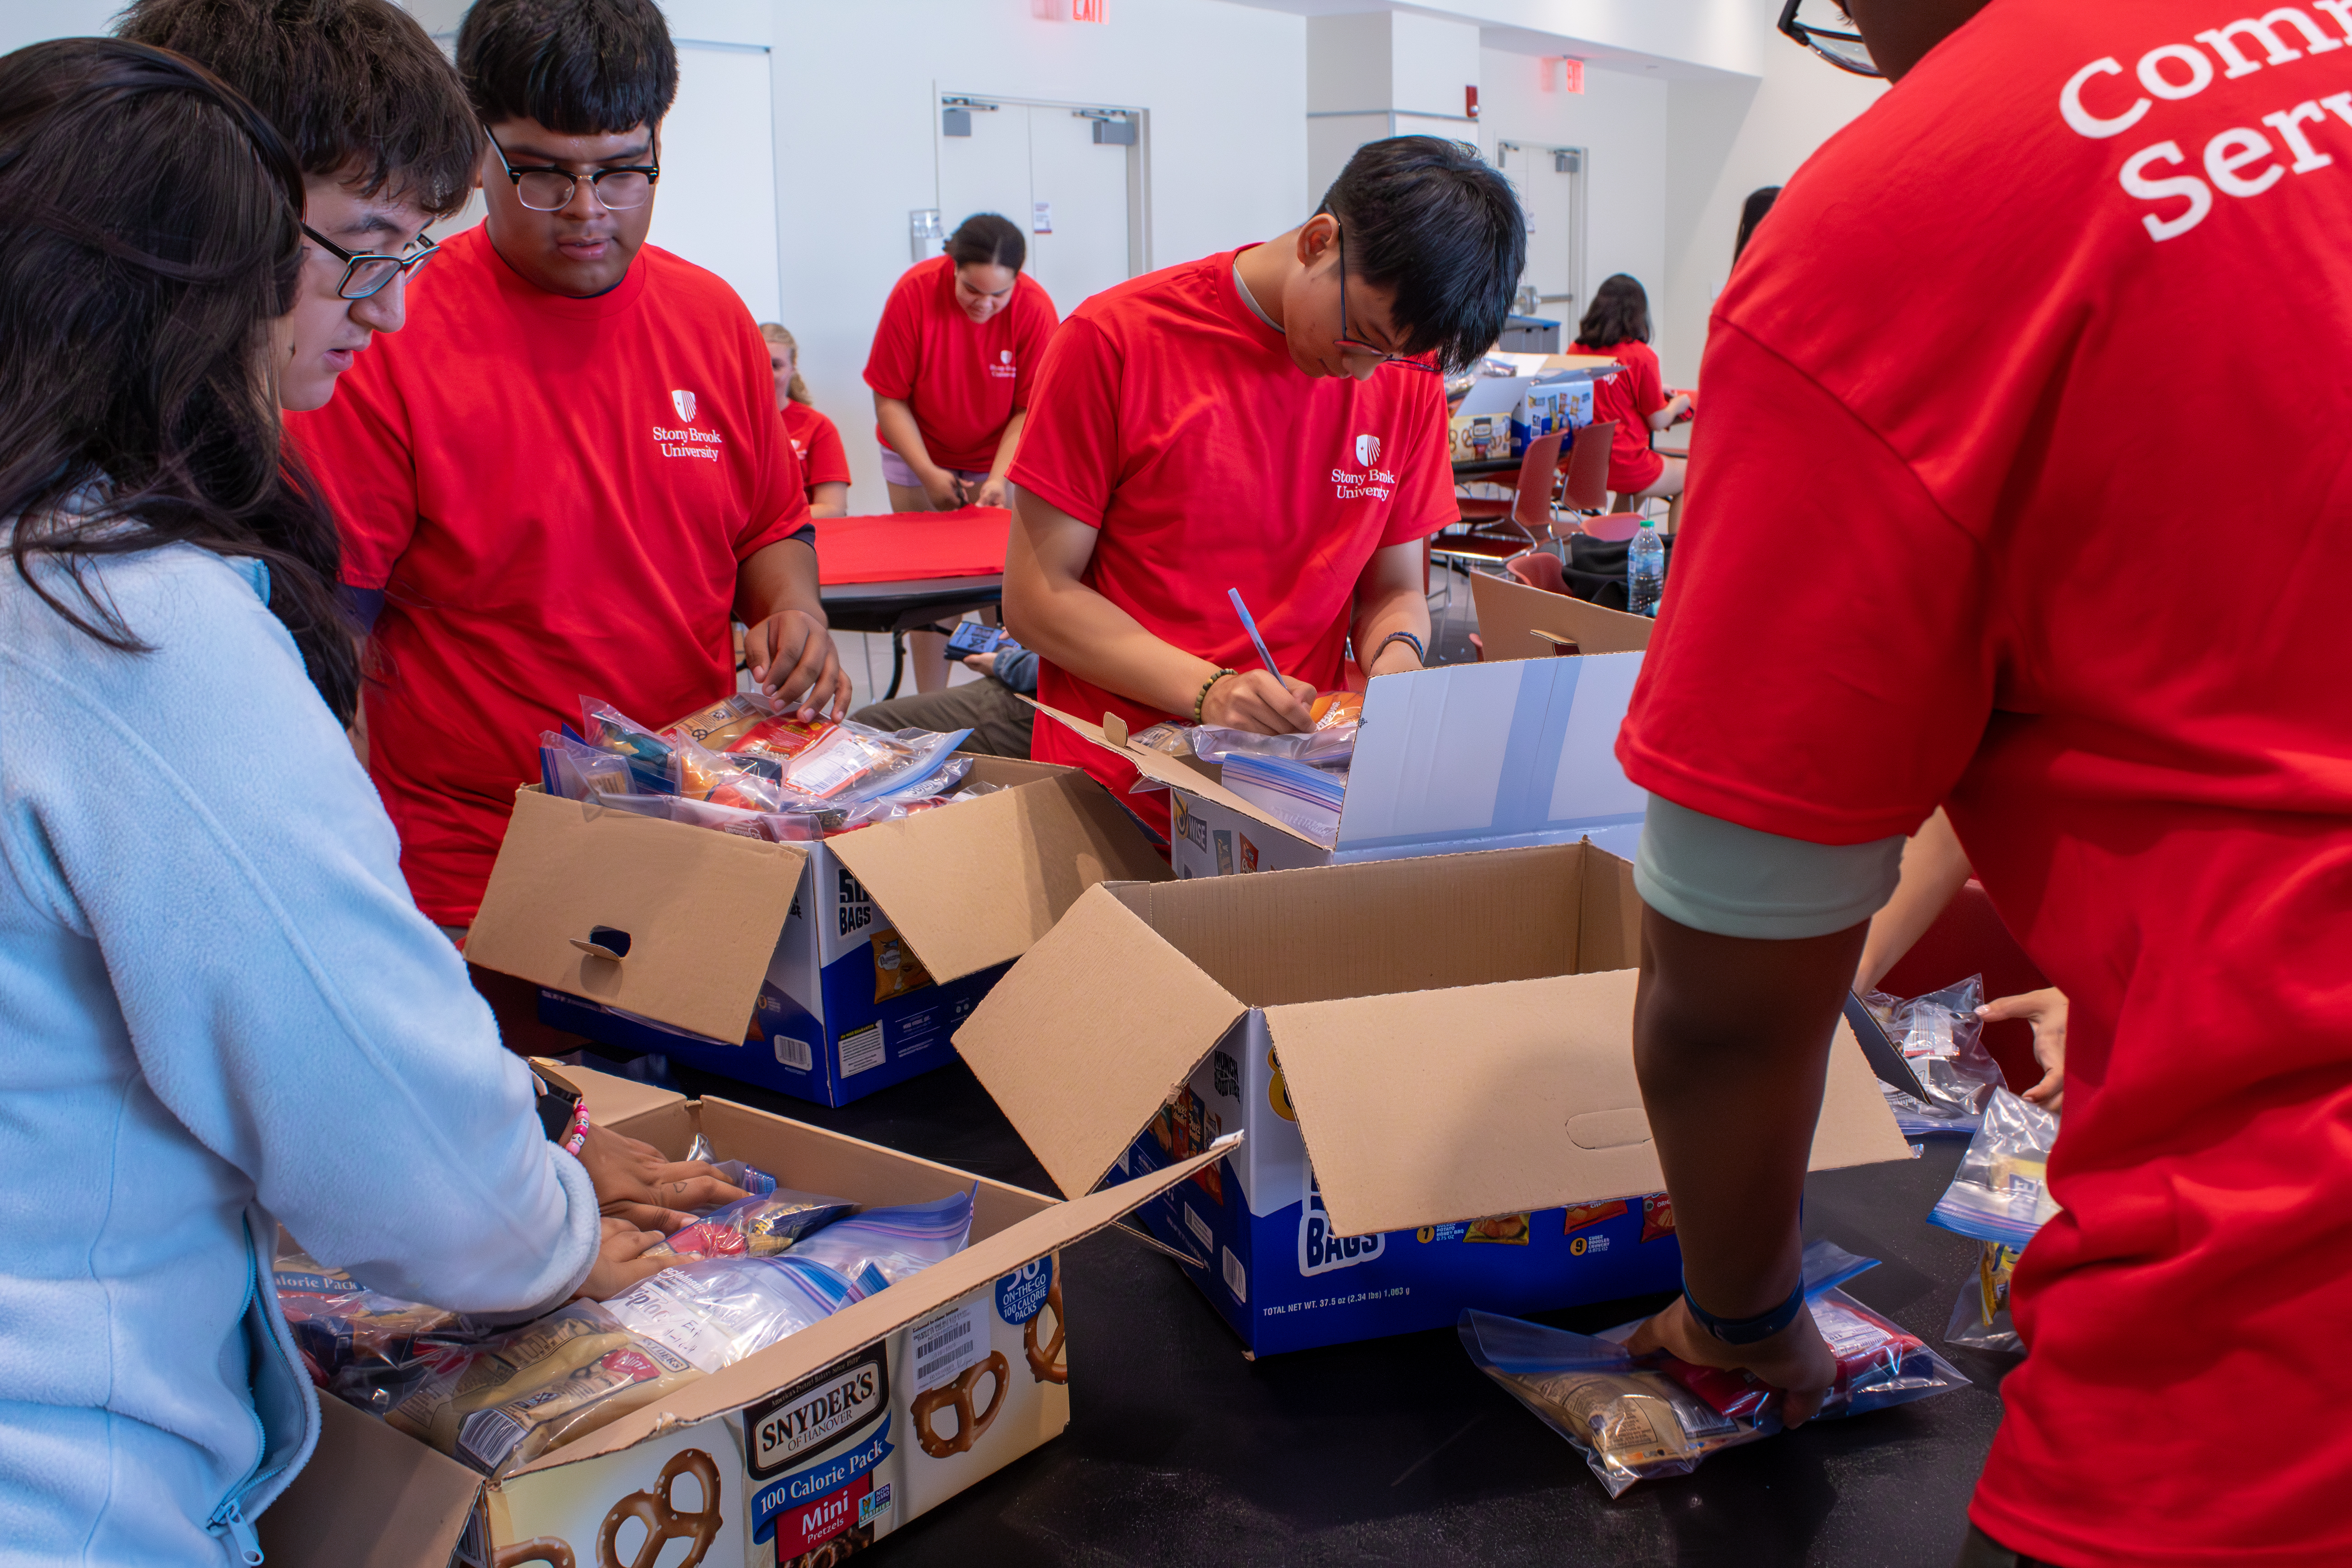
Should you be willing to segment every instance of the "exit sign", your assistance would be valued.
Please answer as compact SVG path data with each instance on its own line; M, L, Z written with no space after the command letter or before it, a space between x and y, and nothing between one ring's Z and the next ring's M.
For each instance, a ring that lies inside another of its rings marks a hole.
M1584 78L1584 61L1570 58L1563 58L1561 61L1563 71L1563 89L1569 93L1580 95L1585 91Z
M1107 24L1108 0L1068 0L1070 20L1082 23Z

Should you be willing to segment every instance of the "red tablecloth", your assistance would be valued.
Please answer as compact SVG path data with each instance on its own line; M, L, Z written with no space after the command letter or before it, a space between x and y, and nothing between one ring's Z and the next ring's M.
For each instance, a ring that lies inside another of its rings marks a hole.
M815 520L821 583L825 585L994 575L1003 571L1011 513L1003 508L968 507L947 512L916 512Z

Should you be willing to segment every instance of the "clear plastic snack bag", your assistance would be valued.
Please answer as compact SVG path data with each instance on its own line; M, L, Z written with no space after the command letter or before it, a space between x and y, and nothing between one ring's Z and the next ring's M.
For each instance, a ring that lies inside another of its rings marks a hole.
M281 1309L313 1384L381 1416L423 1378L434 1353L481 1339L488 1331L456 1312L371 1291L341 1270L322 1265L299 1250L281 1251L274 1261L274 1286Z
M636 793L667 794L677 789L675 746L603 700L583 695L580 700L587 744L627 759L637 784Z
M754 1197L773 1194L778 1184L773 1176L742 1161L718 1161L715 1152L704 1135L698 1131L685 1156L686 1161L709 1163L727 1181Z
M1981 976L1974 976L1918 998L1901 999L1875 991L1862 997L1928 1094L1924 1102L1891 1087L1881 1086L1906 1136L1973 1131L1989 1097L2004 1084L2002 1074L1981 1043L1982 1022L1974 1010L1984 1002Z
M1962 1284L1944 1336L1948 1344L2012 1354L2024 1354L2025 1347L2013 1324L2010 1309L2011 1279L2021 1250L1994 1241L1981 1241L1978 1274Z
M1697 1367L1660 1352L1636 1356L1617 1342L1640 1325L1629 1324L1601 1339L1470 1310L1459 1321L1458 1332L1471 1359L1579 1449L1612 1499L1639 1480L1688 1473L1711 1453L1780 1432L1778 1393L1743 1373ZM1837 1379L1816 1418L1835 1419L1904 1404L1969 1384L1969 1379L1925 1343L1836 1288L1877 1263L1819 1240L1805 1247L1804 1277L1809 1310L1838 1363Z
M666 1269L603 1304L630 1331L670 1350L704 1373L715 1372L841 1310L860 1297L851 1282L825 1264L790 1254L779 1257L732 1257L700 1259Z
M581 800L635 793L641 787L628 758L617 753L598 750L562 731L542 731L541 738L541 783L547 794L567 799Z
M1984 1109L1981 1124L1962 1158L1953 1181L1929 1215L1930 1222L1961 1235L2021 1249L2059 1208L2048 1190L2047 1165L2059 1129L2059 1115L2001 1088L1991 1096Z
M764 1194L750 1196L721 1207L648 1248L643 1256L688 1258L775 1255L791 1248L801 1237L851 1213L856 1205L847 1200L777 1187Z
M825 1263L856 1284L862 1295L868 1295L958 1253L968 1244L977 1191L977 1184L971 1190L927 1204L877 1209L835 1222L803 1237L794 1246L793 1256Z

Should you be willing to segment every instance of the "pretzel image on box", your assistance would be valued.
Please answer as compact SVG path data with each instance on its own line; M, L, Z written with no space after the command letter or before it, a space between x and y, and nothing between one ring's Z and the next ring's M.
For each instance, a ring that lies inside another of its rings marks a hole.
M918 1394L910 1409L919 1443L925 1454L942 1458L969 1451L999 1413L1008 1388L1009 1363L1002 1352L992 1352L986 1359L966 1369L954 1382ZM935 1431L934 1417L943 1408L953 1408L960 1423L953 1436L944 1438ZM975 1392L982 1377L993 1378L992 1396L985 1409L975 1414ZM650 1564L636 1564L634 1568L650 1568Z
M836 1536L804 1553L778 1563L778 1568L836 1568L855 1552L873 1544L872 1526L866 1525Z
M690 1537L693 1543L686 1555L670 1568L698 1568L719 1532L724 1521L718 1468L710 1455L691 1447L675 1454L662 1469L653 1491L641 1490L623 1497L604 1518L598 1540L599 1568L655 1568L667 1542ZM700 1507L693 1512L679 1512L671 1502L672 1487L679 1474L691 1474L701 1489ZM616 1541L623 1525L633 1519L645 1525L646 1533L625 1565L615 1555Z
M547 1564L551 1568L576 1568L575 1556L569 1543L558 1538L540 1537L499 1548L492 1556L493 1568L518 1568L520 1564L535 1563Z
M1065 1351L1066 1327L1060 1280L1056 1279L1050 1285L1044 1303L1024 1326L1024 1351L1035 1382L1066 1384L1069 1376ZM1054 1323L1050 1339L1041 1344L1040 1323L1049 1310Z

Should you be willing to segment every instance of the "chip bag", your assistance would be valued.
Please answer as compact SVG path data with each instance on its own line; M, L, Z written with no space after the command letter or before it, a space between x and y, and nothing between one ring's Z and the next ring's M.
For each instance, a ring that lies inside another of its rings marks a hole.
M856 1205L845 1200L776 1187L764 1194L749 1196L721 1207L651 1247L641 1256L690 1258L740 1256L768 1256L784 1252L806 1234L848 1215Z
M278 1302L313 1384L380 1416L423 1378L434 1353L483 1338L488 1331L459 1314L440 1308L407 1301L368 1289L340 1269L331 1268L298 1250L281 1252L274 1261L274 1284Z

